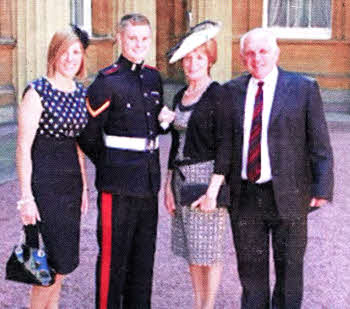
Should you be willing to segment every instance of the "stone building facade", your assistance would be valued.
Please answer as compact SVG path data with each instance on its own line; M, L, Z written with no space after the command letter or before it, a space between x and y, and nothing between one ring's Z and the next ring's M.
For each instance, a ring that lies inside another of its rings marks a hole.
M92 33L92 43L88 49L88 70L90 80L98 70L114 61L118 52L118 47L115 43L115 25L122 15L132 12L144 13L150 20L154 31L153 49L147 63L157 66L165 79L183 79L179 64L168 65L165 56L166 52L188 28L187 12L191 12L193 24L208 19L223 21L223 28L218 37L219 59L212 72L213 78L222 82L242 73L244 69L240 61L239 50L239 37L250 29L262 26L269 27L278 34L281 51L280 65L287 69L302 72L316 78L323 89L345 91L350 91L350 0L229 0L225 1L213 0L39 0L0 0L0 124L14 122L16 118L16 107L21 93L27 82L46 72L46 52L48 43L54 31L64 28L72 22L83 24Z

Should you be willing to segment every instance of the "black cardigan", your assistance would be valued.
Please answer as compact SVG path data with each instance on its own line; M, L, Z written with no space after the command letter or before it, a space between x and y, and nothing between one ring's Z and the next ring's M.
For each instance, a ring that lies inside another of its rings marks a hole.
M189 158L194 162L198 162L211 160L215 160L214 169L214 174L228 175L231 166L233 142L233 114L232 101L228 92L216 82L212 82L196 104L189 120L188 127L186 133L186 140L184 148L184 156ZM169 158L168 169L174 169L175 165L175 157L177 153L179 145L179 136L177 131L171 126L172 141ZM174 98L173 111L179 103L180 105L186 87L176 94Z

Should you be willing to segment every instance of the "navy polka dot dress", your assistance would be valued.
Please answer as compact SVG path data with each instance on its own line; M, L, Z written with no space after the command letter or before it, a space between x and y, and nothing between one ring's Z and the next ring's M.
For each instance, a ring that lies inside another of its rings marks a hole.
M45 77L40 78L32 83L33 88L39 93L44 110L39 123L39 134L48 137L62 138L78 136L87 123L87 112L85 103L86 90L81 83L76 83L76 90L72 92L65 92L55 89Z
M64 92L54 88L47 78L43 77L34 81L29 85L39 94L43 110L32 148L32 161L33 165L32 178L32 188L41 218L40 228L50 263L58 273L65 274L72 272L79 265L79 249L82 185L81 171L78 159L76 138L87 124L87 112L85 103L86 90L81 83L76 83L76 91Z

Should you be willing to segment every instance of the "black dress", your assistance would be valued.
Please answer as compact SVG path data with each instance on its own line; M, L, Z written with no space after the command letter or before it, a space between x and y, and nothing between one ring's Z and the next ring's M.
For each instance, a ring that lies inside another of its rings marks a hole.
M58 273L65 274L72 272L79 264L80 219L81 215L82 179L80 167L77 153L76 138L87 124L87 112L85 104L86 91L82 84L76 83L76 90L72 92L65 92L55 89L46 78L43 77L34 81L29 85L40 95L43 110L32 148L32 190L41 218L40 229L50 263Z

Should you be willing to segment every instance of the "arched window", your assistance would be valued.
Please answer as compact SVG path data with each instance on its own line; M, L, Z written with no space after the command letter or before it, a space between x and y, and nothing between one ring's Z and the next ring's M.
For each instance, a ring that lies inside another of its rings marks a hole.
M91 34L92 28L92 21L91 0L71 0L71 20L72 24L75 24L81 27L89 33Z
M264 7L263 26L271 29L278 37L283 38L318 39L331 39L331 0L264 0Z

